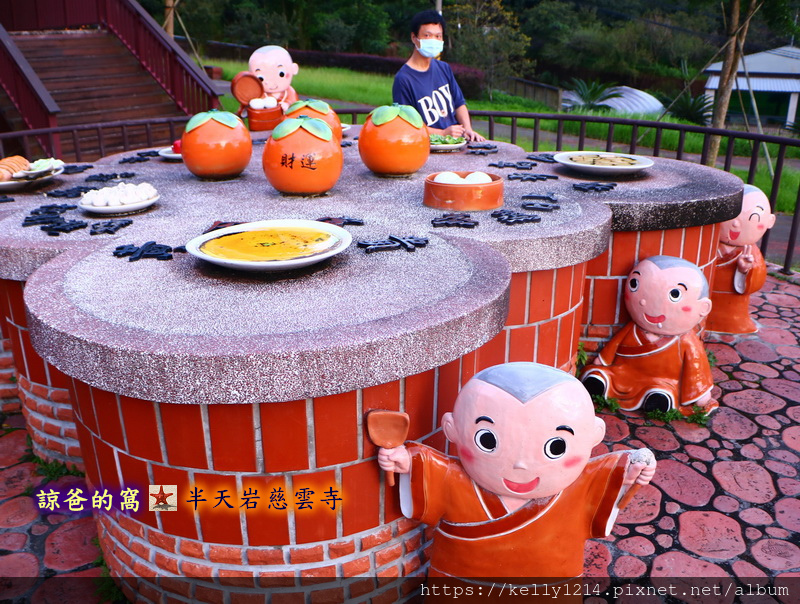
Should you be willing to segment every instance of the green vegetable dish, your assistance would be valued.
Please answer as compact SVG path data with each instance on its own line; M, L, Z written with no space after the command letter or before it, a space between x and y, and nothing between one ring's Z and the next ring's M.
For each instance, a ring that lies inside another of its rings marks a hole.
M448 135L430 135L430 145L444 145L461 144L466 140L462 137L455 137Z

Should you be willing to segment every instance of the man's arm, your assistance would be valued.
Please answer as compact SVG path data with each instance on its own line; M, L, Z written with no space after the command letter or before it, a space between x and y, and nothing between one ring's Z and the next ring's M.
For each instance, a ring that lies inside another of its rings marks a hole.
M481 142L487 140L472 129L471 122L468 109L465 103L455 110L455 115L458 125L451 126L449 129L462 129L460 134L451 134L451 136L463 136L469 141L474 141Z

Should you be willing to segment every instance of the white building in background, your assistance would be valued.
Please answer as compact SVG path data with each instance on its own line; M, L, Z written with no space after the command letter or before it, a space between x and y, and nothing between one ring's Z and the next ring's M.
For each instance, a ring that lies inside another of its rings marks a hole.
M792 45L744 56L739 66L734 91L739 90L745 95L749 95L748 90L751 86L754 93L777 93L788 96L788 106L785 119L786 128L797 121L796 115L800 90L800 49ZM712 63L705 72L709 75L705 88L706 95L713 100L715 93L719 86L722 62ZM749 87L746 72L749 77Z

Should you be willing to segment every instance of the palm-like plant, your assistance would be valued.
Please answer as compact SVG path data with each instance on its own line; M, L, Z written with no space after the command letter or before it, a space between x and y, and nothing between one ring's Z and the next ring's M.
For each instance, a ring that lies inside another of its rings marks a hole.
M599 111L612 109L607 105L603 103L608 100L621 97L622 93L612 90L617 85L614 83L605 84L595 80L587 82L581 79L574 78L571 82L571 91L577 98L578 102L573 108L583 110L592 110Z
M712 100L702 94L694 96L687 92L673 99L669 105L669 113L673 116L677 118L701 125L706 125L710 119L714 104Z

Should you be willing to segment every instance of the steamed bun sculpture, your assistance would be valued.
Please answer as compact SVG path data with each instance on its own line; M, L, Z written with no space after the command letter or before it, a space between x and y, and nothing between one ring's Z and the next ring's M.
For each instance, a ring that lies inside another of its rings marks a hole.
M767 230L774 226L777 217L772 214L768 197L755 186L745 185L741 212L736 218L722 223L711 296L714 307L706 322L706 330L734 334L754 333L758 330L749 313L749 300L751 294L758 291L764 284L766 277L766 264L757 244Z
M583 574L585 539L609 535L619 509L631 499L637 485L648 484L655 472L656 461L649 449L618 451L591 459L591 451L603 438L606 424L595 415L590 396L575 377L557 369L529 362L515 362L491 367L476 374L461 390L452 412L443 415L442 426L447 439L457 447L459 458L447 456L427 446L412 442L393 448L379 448L378 461L382 470L399 473L400 499L403 515L437 527L433 540L429 577L459 578L468 584L471 578L504 577L549 577L563 584Z
M632 320L614 335L591 364L582 369L581 379L589 393L617 399L621 408L628 410L641 408L645 411L667 411L678 408L684 415L693 415L696 406L708 413L719 405L711 397L713 382L710 366L702 343L695 329L712 308L707 280L697 265L683 259L669 256L654 256L639 262L629 274L624 289L624 302Z

